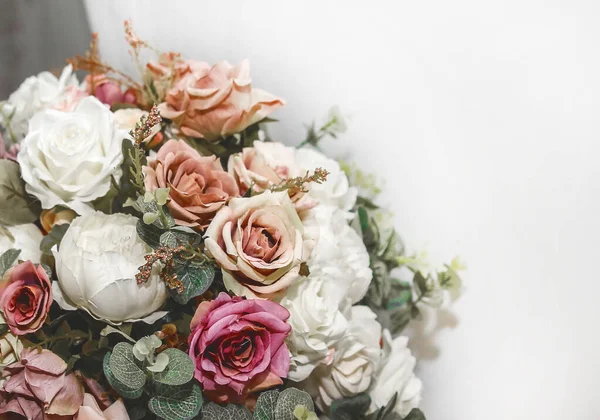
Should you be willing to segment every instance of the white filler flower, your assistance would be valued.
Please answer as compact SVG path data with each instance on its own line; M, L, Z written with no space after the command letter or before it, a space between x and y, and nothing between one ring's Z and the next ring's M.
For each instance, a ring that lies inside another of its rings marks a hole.
M6 227L0 225L0 255L10 249L16 249L21 250L18 259L23 260L29 260L35 264L39 264L41 259L42 253L40 249L40 244L43 238L41 231L35 224L32 223Z
M163 316L166 312L155 312L161 307L168 297L166 286L159 276L161 268L160 264L155 265L153 273L146 283L138 284L135 278L138 268L145 263L144 256L152 251L138 236L136 230L137 219L129 215L119 214L107 215L97 211L74 219L62 240L58 250L53 249L55 259L58 282L53 283L54 298L63 309L84 309L96 318L113 323L130 322L141 320L151 323Z

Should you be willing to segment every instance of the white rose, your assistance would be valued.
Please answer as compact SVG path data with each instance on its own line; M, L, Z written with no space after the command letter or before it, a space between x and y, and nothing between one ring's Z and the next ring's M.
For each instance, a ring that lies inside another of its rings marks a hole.
M127 108L123 109L120 109L114 112L115 123L119 129L123 130L128 133L130 131L135 129L137 123L139 123L142 117L146 117L150 114L148 112L137 108ZM150 135L143 141L151 140L160 130L160 123L152 127Z
M342 290L329 282L328 278L310 274L309 278L300 280L288 290L286 297L280 302L291 314L288 321L292 329L287 341L291 356L290 368L287 379L298 382L306 379L318 365L331 363L333 355L333 347L345 334L347 327L347 321L338 308L341 297L337 294Z
M356 202L358 192L356 188L350 186L347 176L342 170L338 162L311 148L302 148L296 151L296 164L301 168L303 173L307 171L313 171L319 167L327 170L329 174L326 181L320 184L312 183L308 186L310 196L317 200L320 204L331 205L336 207L343 211L347 219L351 219L353 217L350 211Z
M44 209L49 209L59 205L68 207L82 215L91 210L90 202L107 194L111 184L111 176L119 177L118 169L122 161L121 145L126 133L116 128L113 115L107 107L93 97L86 97L80 101L74 112L66 112L47 110L37 114L30 120L30 131L22 143L18 159L27 191L39 199Z
M387 405L396 393L397 395L394 411L402 417L406 416L412 409L418 407L421 399L422 383L414 374L416 360L407 346L408 337L399 336L392 340L389 331L384 330L384 345L381 362L375 376L375 381L369 393L372 401L369 412L373 412Z
M39 264L41 259L42 254L40 250L40 244L43 238L43 234L35 224L23 224L9 227L0 226L0 255L11 248L21 250L18 259L23 260L29 260L35 264Z
M359 305L352 307L349 322L349 326L344 339L338 342L334 349L333 362L328 366L321 366L317 367L307 382L307 387L319 407L325 412L333 401L347 397L351 397L360 393L367 391L371 383L376 369L379 365L381 356L380 342L382 334L382 328L376 319L376 314L366 306Z
M319 228L319 238L308 264L312 276L318 276L325 279L338 290L342 297L340 306L344 312L350 305L358 303L365 295L372 279L372 272L368 252L360 236L348 223L342 211L330 206L319 205L310 211Z
M0 369L1 369L14 363L20 359L20 354L23 349L23 345L17 336L13 335L13 334L9 332L4 335L0 337ZM0 312L0 325L5 325L6 323L4 316Z
M59 250L53 249L55 259L58 282L53 283L54 299L66 310L79 308L87 311L95 318L115 323L143 320L151 324L166 313L157 311L164 303L168 296L166 286L159 275L161 266L156 266L147 282L138 285L135 276L139 267L146 263L144 256L151 252L151 248L139 238L136 231L137 218L122 214L107 215L100 212L94 212L74 219L61 242Z
M60 78L47 71L41 73L36 76L29 77L21 84L17 90L10 95L6 103L3 104L2 111L7 116L12 114L11 127L18 139L22 138L27 134L29 121L38 111L52 107L61 103L64 99L64 95L69 93L69 87L77 87L78 83L76 77L73 73L73 69L71 65L67 65L63 70Z

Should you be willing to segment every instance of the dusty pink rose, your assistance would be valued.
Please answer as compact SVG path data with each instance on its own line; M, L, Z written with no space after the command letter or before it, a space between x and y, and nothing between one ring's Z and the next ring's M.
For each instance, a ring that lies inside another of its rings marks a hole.
M182 140L170 140L159 149L155 159L148 159L148 166L144 167L146 190L153 191L158 188L170 188L168 206L171 213L177 223L198 230L204 230L212 220L217 212L233 197L239 196L239 190L232 176L223 169L219 160L216 156L202 156Z
M197 309L191 323L191 333L189 337L189 354L196 366L195 377L202 385L204 394L214 401L221 402L243 402L247 394L263 390L283 383L282 379L288 375L290 360L289 351L284 341L292 329L286 322L290 315L284 307L271 301L255 300L246 300L239 297L231 297L225 293L221 293L216 300L202 302Z
M3 138L1 132L0 135L0 159L7 159L11 160L16 161L19 150L20 149L19 144L14 144L12 145L7 149Z
M31 261L26 261L17 265L6 272L0 284L0 308L4 314L7 323L12 333L16 335L23 335L37 331L44 323L53 300L52 294L51 283L43 267L34 265Z
M93 86L94 90L92 92L92 78L90 74L85 79L89 95L93 94L99 101L112 107L115 104L119 103L136 104L136 95L130 90L122 92L120 85L113 81L103 74L99 74L93 76Z
M5 368L3 372L3 377L9 377L3 385L0 406L0 415L16 414L31 420L41 420L64 416L71 418L81 407L83 400L83 387L74 374L65 375L68 366L60 357L48 350L24 349L21 354L19 361Z
M245 60L237 66L233 66L225 61L218 63L210 68L199 66L184 74L167 93L165 101L159 107L162 116L172 120L178 125L183 133L189 136L203 138L214 141L228 135L240 132L247 127L263 119L284 104L282 100L262 90L252 88L250 75L249 62Z
M93 395L86 393L83 397L83 403L74 419L77 420L129 420L130 418L127 412L126 407L122 399L117 400L117 401L104 410L101 409Z
M300 276L302 263L307 261L318 235L312 226L304 224L298 215L286 191L274 193L269 190L248 198L233 198L228 205L218 212L205 233L205 244L207 249L222 269L224 285L229 291L239 296L267 298L273 298L280 294Z

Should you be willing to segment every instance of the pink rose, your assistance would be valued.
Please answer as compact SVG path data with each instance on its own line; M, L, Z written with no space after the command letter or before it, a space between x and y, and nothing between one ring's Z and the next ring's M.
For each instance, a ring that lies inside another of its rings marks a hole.
M60 357L48 350L24 349L21 354L19 361L5 368L3 372L4 377L10 376L3 385L2 396L0 403L0 415L12 413L22 416L28 419L41 420L62 416L72 417L82 405L84 392L81 384L74 374L65 375L68 366Z
M74 111L78 104L80 100L89 95L83 90L82 90L75 86L68 86L62 95L52 107L53 109L65 112L70 112Z
M44 323L53 300L51 283L43 267L34 265L31 261L26 261L17 265L6 272L0 286L0 308L4 314L7 323L12 333L16 335L23 335L37 331Z
M130 418L127 412L126 407L122 399L119 399L114 403L104 410L101 409L93 395L86 393L83 397L83 403L74 419L77 420L129 420Z
M117 103L121 103L136 104L136 99L135 94L129 90L122 92L120 85L113 81L103 74L99 74L93 76L93 92L92 89L92 78L90 74L85 79L89 95L94 95L95 97L103 103L112 106Z
M243 402L247 394L263 390L282 384L289 371L290 357L285 341L292 328L286 322L290 315L284 307L271 301L255 300L246 300L239 297L232 298L225 293L220 293L216 300L202 302L197 309L191 323L191 333L189 337L189 354L196 366L195 377L202 385L204 394L214 401L221 402Z
M210 141L218 140L222 137L240 132L250 125L263 119L284 104L282 100L262 90L252 88L248 61L244 60L240 65L234 67L225 61L217 64L210 68L198 66L183 75L166 94L166 102L160 104L159 108L163 117L173 120L185 135L206 139Z
M170 188L169 195L168 208L177 223L198 230L204 230L212 220L217 212L228 202L230 198L239 196L239 190L232 176L224 171L219 160L216 156L202 156L182 140L170 140L159 149L155 159L148 159L148 166L144 168L146 189L151 192L158 188Z
M0 159L7 159L11 160L16 161L19 150L20 149L19 144L15 144L11 145L7 150L6 145L2 136L0 132Z

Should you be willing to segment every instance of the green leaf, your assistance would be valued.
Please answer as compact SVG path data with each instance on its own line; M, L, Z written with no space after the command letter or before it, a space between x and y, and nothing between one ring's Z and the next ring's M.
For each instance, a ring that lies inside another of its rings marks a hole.
M331 420L361 420L369 408L371 403L371 399L369 395L365 393L362 393L351 397L333 401L331 407Z
M7 324L0 324L0 336L3 336L8 332L9 328Z
M174 288L171 292L174 300L181 304L186 304L191 298L203 294L211 285L215 275L215 268L210 264L193 260L188 261L178 258L174 259L174 267L178 278L183 284L184 290L180 295Z
M413 284L415 284L420 293L420 295L425 295L428 291L427 280L420 271L416 271L414 274L413 280Z
M51 254L51 250L55 245L59 245L67 231L70 225L68 224L58 224L53 226L50 232L45 236L43 238L40 244L40 250L47 254Z
M35 222L34 221L38 218L40 211L38 202L27 194L25 190L25 184L21 177L20 168L18 163L3 158L0 162L0 225L9 226Z
M312 399L309 394L296 388L288 388L281 392L277 401L275 409L275 416L274 420L296 420L294 413L296 406L300 405L305 407L310 411L314 411L314 404Z
M161 236L164 232L164 230L157 227L153 224L149 225L145 224L142 220L138 220L136 227L139 237L147 244L154 249L161 247L161 241L160 243Z
M137 198L138 190L134 183L134 177L131 170L134 168L134 164L133 159L135 146L131 140L125 139L122 143L122 150L123 162L121 166L122 174L120 181L119 189L123 198L129 197L133 199ZM142 165L146 165L147 163L144 155L142 158Z
M253 418L249 410L245 407L240 405L228 404L223 406L212 402L204 405L202 409L202 413L201 420L252 420Z
M160 243L163 247L174 248L178 247L179 246L179 242L176 236L173 232L169 231L163 233L160 237Z
M21 252L21 250L13 249L11 248L4 252L0 257L0 277L2 277L7 270L14 264Z
M164 371L154 374L153 379L160 383L168 385L182 385L187 383L193 378L194 372L194 361L184 352L174 348L169 348L162 352L169 357L169 362L166 369Z
M277 401L279 397L279 391L275 390L270 390L261 393L258 398L256 404L254 412L254 420L275 420L275 409Z
M399 308L404 306L412 300L412 288L410 284L406 282L395 280L392 284L392 289L391 296L387 303L386 309L391 310Z
M369 219L368 214L365 208L361 207L358 207L358 213L360 224L361 230L364 234L365 233L369 227Z
M421 410L417 408L413 408L409 413L403 420L426 420L425 416Z
M116 344L110 358L110 369L116 379L131 388L138 389L144 386L146 382L146 375L142 369L138 366L138 362L133 353L133 347L130 343L121 342Z
M397 391L390 400L385 407L382 407L376 412L371 415L370 420L402 420L398 414L394 412L395 407L398 396Z
M149 409L156 415L166 420L186 420L194 418L198 415L203 404L202 394L200 388L196 383L180 386L171 386L156 383L154 389L154 394L151 398L148 404Z
M137 399L142 395L143 391L143 386L137 389L126 385L118 380L113 373L110 367L111 352L109 350L106 354L103 360L103 368L104 374L109 384L118 394L124 398L129 399Z

